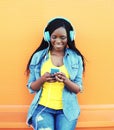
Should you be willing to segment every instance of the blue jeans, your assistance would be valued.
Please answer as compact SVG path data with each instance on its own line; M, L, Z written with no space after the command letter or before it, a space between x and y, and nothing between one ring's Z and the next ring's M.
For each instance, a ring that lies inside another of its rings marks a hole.
M66 119L65 114L64 116L63 110L57 110L51 109L41 105L38 105L38 106L33 115L32 120L32 125L34 128L34 130L75 130L76 125L77 121L77 120L70 121Z

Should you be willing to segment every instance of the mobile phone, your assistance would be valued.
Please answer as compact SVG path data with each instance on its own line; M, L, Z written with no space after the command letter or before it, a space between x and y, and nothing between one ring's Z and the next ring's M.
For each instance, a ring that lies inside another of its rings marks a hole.
M53 68L51 68L51 72L49 73L53 74L59 72L59 69Z

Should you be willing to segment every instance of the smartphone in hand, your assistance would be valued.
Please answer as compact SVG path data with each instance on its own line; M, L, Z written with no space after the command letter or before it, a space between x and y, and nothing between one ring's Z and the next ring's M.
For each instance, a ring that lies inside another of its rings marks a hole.
M59 72L59 69L53 68L51 68L51 72L49 73L53 74Z

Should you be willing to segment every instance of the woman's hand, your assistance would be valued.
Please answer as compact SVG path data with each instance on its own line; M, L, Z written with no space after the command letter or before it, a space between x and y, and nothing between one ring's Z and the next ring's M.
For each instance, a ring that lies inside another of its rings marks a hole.
M46 72L42 77L43 82L56 82L56 78L55 78L54 74L50 74L49 72Z
M67 80L67 78L65 74L61 72L58 72L54 74L55 76L56 81L61 82L65 82L63 81Z
M67 78L65 74L61 72L58 72L54 74L56 79L56 81L61 82L63 82L68 89L72 92L76 93L77 94L80 90L79 86L75 83L73 82L68 78Z
M55 76L51 74L48 72L45 73L45 74L40 77L40 78L35 81L31 83L31 87L34 91L38 91L42 86L45 82L50 82L50 83L52 82L56 82Z

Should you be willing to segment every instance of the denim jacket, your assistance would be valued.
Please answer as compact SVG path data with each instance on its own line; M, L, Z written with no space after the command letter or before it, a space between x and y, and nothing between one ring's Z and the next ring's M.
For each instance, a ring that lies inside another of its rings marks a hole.
M40 77L40 71L43 63L49 58L48 49L44 49L34 54L31 61L29 68L30 68L30 75L28 81L27 86L30 92L31 93L35 93L34 99L33 100L30 106L28 113L27 119L27 123L29 126L32 122L31 123L31 118L36 108L37 108L38 102L40 98L42 90L42 86L41 89L38 91L33 91L31 87L31 83L36 80ZM70 76L70 80L75 83L80 87L80 90L82 90L82 75L83 71L82 58L73 51L72 50L67 48L65 52L65 55L63 59L63 62ZM63 104L63 111L66 117L69 121L76 119L77 119L80 113L80 108L78 104L77 95L73 92L69 91L65 85L64 87L62 96Z

